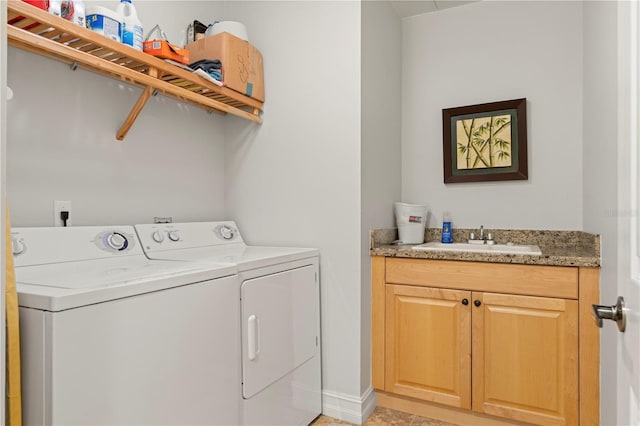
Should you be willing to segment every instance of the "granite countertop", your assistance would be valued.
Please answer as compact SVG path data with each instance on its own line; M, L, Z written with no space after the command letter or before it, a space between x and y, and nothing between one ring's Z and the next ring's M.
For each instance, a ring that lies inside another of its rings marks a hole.
M415 244L400 244L394 243L398 238L397 228L390 229L375 229L370 232L370 256L377 256L428 259L522 264L539 265L565 266L600 267L600 235L577 231L517 230L491 229L484 230L492 233L497 244L514 243L512 244L539 245L542 255L481 253L471 252L429 251L411 249ZM453 229L453 242L466 242L470 232L479 233L473 229ZM425 232L425 242L440 241L441 235L441 230L437 228L427 228Z

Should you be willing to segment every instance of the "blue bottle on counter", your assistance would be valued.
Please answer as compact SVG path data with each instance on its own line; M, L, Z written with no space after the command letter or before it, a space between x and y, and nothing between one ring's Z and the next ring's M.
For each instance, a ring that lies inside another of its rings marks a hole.
M443 216L442 235L441 242L444 243L452 243L453 241L452 235L451 220L448 213L444 213Z

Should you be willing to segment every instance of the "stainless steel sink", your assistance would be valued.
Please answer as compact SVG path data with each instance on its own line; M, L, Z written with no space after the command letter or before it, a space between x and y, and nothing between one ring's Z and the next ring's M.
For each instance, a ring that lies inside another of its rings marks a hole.
M466 252L505 254L517 254L536 255L538 256L542 254L540 248L536 245L517 245L508 243L506 244L481 244L459 243L450 243L431 242L411 247L416 250L433 251Z

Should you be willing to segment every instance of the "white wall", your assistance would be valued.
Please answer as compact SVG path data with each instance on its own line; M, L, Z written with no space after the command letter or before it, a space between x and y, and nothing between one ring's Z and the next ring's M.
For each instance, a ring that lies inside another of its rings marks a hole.
M582 228L582 3L569 1L483 1L403 20L402 193L404 201L427 203L432 213L430 227L440 227L443 211L449 211L456 227L518 228L578 230ZM442 143L442 109L518 98L527 97L529 177L527 181L443 184Z
M312 246L319 247L321 254L321 311L323 370L323 411L328 414L357 422L360 416L361 309L360 184L361 165L360 160L360 5L359 1L263 2L242 1L227 3L226 19L241 20L249 29L249 38L261 51L264 57L265 89L264 123L256 129L233 117L227 123L226 143L227 214L238 221L249 243Z
M584 188L583 209L584 231L601 234L601 252L602 264L600 272L601 286L601 303L614 303L617 297L617 204L617 168L618 150L616 145L618 124L617 73L617 2L595 1L584 3L584 141L583 145L584 167L583 180ZM616 403L617 399L616 380L616 352L611 350L617 346L617 332L606 333L602 332L601 340L601 424L606 425L620 424L616 420Z
M361 70L362 86L361 97L362 119L362 153L361 218L362 320L361 328L362 332L361 387L360 391L363 395L371 385L371 259L369 253L369 231L374 228L390 228L395 227L392 205L394 201L400 200L401 188L401 131L400 126L402 45L401 22L388 1L364 1L362 5L362 63Z
M53 224L53 200L70 200L72 204L71 223L77 225L152 222L154 216L172 216L175 221L223 219L224 213L224 117L160 95L152 98L145 107L123 142L115 141L115 134L139 96L142 89L82 70L72 72L67 65L10 47L8 57L8 84L14 91L14 98L8 105L7 147L8 153L7 187L13 226L48 226ZM181 3L140 1L135 4L146 29L158 21L171 38L180 33L195 16L204 20L212 20L222 3L187 1ZM117 2L99 2L114 8Z

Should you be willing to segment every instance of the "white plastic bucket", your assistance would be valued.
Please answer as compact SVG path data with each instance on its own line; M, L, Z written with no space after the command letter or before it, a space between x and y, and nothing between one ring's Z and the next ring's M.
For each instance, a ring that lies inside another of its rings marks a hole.
M427 209L425 205L408 204L406 203L396 202L394 205L394 210L399 236L399 242L406 244L422 244L424 241L424 236L427 217Z
M244 24L234 21L216 21L208 27L205 33L205 36L211 36L219 34L223 32L227 32L238 38L243 40L248 41L248 37L247 30Z

